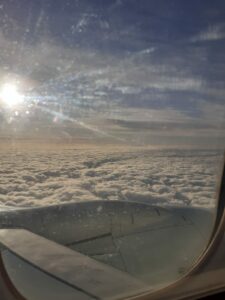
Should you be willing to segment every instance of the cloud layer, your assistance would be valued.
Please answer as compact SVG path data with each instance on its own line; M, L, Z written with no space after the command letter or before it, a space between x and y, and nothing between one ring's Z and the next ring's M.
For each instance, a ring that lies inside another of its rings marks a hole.
M159 205L186 205L208 207L216 206L216 187L218 178L219 166L222 160L221 154L215 151L187 150L153 150L129 148L111 148L89 147L68 147L67 149L29 150L16 151L12 149L7 151L1 149L0 192L0 204L8 206L42 206L70 202L96 200L116 200L144 202Z

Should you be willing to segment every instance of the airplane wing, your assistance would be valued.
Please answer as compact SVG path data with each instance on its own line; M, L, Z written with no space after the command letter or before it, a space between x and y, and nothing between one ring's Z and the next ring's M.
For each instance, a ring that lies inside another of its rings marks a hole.
M66 295L71 299L116 299L126 296L137 294L150 289L154 290L179 278L188 272L204 250L210 237L203 234L212 228L213 214L206 210L198 208L178 207L161 208L150 205L131 202L109 201L97 201L95 202L77 203L64 205L39 208L4 211L0 212L0 244L3 248L2 255L5 266L10 278L23 295L38 294L37 298L26 297L33 300L45 299L44 295L40 297L40 290L35 291L34 281L39 283L42 288L42 292L48 295L47 299L63 299L67 300ZM56 290L60 283L64 287ZM63 296L57 298L63 292ZM79 297L73 295L79 293ZM52 285L52 289L47 288Z
M141 292L145 289L145 285L133 277L127 274L75 251L23 229L2 229L0 232L0 240L2 245L21 260L20 265L24 261L28 263L32 266L38 269L61 282L73 288L81 294L84 299L111 299L117 296L125 296ZM13 277L19 277L19 273ZM16 281L16 278L10 278L15 281ZM89 297L85 298L84 295Z

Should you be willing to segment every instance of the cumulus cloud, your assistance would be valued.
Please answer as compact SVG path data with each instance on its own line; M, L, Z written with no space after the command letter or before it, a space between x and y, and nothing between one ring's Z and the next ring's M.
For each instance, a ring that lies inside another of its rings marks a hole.
M0 178L0 204L8 206L40 206L81 201L105 200L138 201L161 206L170 205L185 205L211 207L216 204L217 166L222 158L221 154L217 151L187 150L154 150L125 148L103 149L98 147L81 149L73 147L66 150L30 151L24 149L19 152L12 149L6 152L1 149L1 156L2 162Z

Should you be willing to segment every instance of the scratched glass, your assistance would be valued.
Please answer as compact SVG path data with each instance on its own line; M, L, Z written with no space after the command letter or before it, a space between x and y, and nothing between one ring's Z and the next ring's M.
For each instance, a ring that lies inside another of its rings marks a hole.
M198 261L206 248L211 235L216 215L218 187L225 143L225 108L224 103L225 79L225 2L217 0L213 1L175 0L171 1L137 0L44 0L0 0L0 247L7 274L18 291L29 300L52 299L90 299L121 298L156 290L166 286L187 275Z

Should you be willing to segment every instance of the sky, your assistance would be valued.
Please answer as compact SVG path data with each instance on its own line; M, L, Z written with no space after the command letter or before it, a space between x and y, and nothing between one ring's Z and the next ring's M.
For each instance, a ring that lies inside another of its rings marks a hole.
M97 141L101 139L111 142L140 145L195 145L204 147L213 145L224 147L225 139L225 2L221 0L103 0L69 0L65 1L55 0L0 0L0 88L6 84L16 85L23 98L23 103L11 106L5 104L2 94L0 92L0 139L11 137L18 138L39 138L67 140L83 139Z

